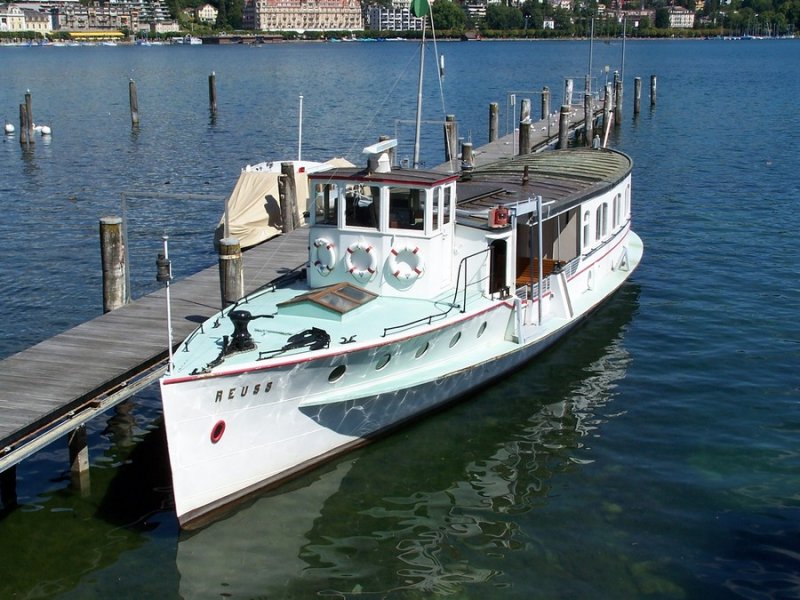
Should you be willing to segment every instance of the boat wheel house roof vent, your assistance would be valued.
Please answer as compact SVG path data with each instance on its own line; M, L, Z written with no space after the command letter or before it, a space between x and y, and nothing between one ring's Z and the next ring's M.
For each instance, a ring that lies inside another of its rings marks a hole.
M389 151L397 146L397 139L390 139L388 140L379 142L363 149L363 153L368 156L368 171L371 173L387 173L391 172L391 160L389 155Z

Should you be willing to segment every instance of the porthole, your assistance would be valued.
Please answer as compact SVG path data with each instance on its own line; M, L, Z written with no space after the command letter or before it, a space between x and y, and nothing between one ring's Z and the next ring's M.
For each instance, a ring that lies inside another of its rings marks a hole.
M483 322L480 326L478 331L477 333L477 337L480 338L484 333L487 327L487 323Z
M212 444L218 443L221 439L225 431L226 425L224 420L219 420L212 429L210 436L210 440Z
M388 353L386 353L379 359L376 365L376 370L380 370L384 368L389 363L391 359L391 355Z
M450 348L454 347L459 341L461 337L461 332L457 332L453 337L450 342L449 345Z
M346 365L339 365L332 370L328 378L329 382L333 383L341 379L344 374L346 370Z
M426 342L416 350L415 358L420 358L425 354L426 354L429 348L429 342Z

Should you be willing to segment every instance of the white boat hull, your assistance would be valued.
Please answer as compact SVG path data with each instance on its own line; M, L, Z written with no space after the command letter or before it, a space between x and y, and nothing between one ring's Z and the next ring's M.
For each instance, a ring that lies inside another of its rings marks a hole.
M284 364L263 369L258 363L234 373L162 380L161 388L172 471L176 510L181 526L188 528L203 524L218 509L257 490L271 486L368 441L372 437L459 398L518 367L557 341L614 293L636 267L641 256L641 240L627 229L608 253L575 272L567 285L574 313L566 318L550 318L541 325L519 325L518 304L498 301L490 309L427 328L395 341L331 353L314 360L287 360ZM347 366L346 384L339 385L329 379L338 365ZM378 371L375 365L385 353L393 356L390 362ZM623 251L627 258L626 270L613 269ZM454 347L450 343L458 333L461 342ZM588 273L609 272L602 277Z

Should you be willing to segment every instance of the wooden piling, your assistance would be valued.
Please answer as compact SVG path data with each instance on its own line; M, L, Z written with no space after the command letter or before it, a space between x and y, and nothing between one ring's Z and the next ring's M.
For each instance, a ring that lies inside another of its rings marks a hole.
M621 78L617 78L615 81L615 91L614 95L615 103L614 113L615 121L614 123L615 127L619 127L621 125L622 115L623 89L623 83Z
M217 111L217 99L216 80L216 76L213 70L208 79L209 93L209 106L211 114L215 115Z
M16 480L16 465L13 465L1 473L0 474L0 501L4 509L9 509L17 505Z
M612 83L607 83L605 87L604 95L603 118L602 126L604 132L607 131L610 125L611 118L612 104Z
M30 91L26 91L25 98L26 127L27 135L27 144L35 144L34 135L34 121L32 111L32 97Z
M239 239L230 237L219 240L219 272L222 309L241 299L244 295L243 260Z
M566 149L568 146L568 142L570 115L570 106L566 104L561 105L559 123L559 138L558 145L559 149Z
M574 85L573 81L570 77L565 79L564 95L564 99L562 105L571 105L572 101Z
M529 122L531 115L531 101L527 98L523 98L520 102L520 114L519 121L522 122L528 120Z
M457 124L455 115L446 115L444 126L445 156L445 161L450 161L456 158L458 138Z
M462 169L466 168L471 169L474 165L473 142L463 142L461 146L461 157Z
M138 105L138 100L136 84L134 80L130 78L129 85L129 97L130 105L131 123L133 128L138 127L140 123Z
M542 120L547 119L550 113L550 91L548 87L544 86L542 90L541 99L541 116Z
M656 105L656 75L651 75L650 80L650 106L652 107Z
M589 93L585 93L584 100L584 140L585 146L589 146L592 144L593 134L593 125L594 121L593 116L593 96Z
M498 131L499 113L499 104L495 102L489 103L489 143L497 140L499 135Z
M293 163L284 161L281 165L281 174L278 180L279 203L281 212L282 221L281 228L283 233L287 233L293 231L301 225L297 206L295 173Z
M302 226L298 203L296 177L294 166L292 162L281 162L281 176L279 182L279 187L283 185L283 197L286 204L286 210L290 212L291 216L291 228L287 231L292 231ZM281 209L283 212L283 205Z
M87 495L90 491L89 460L87 431L85 425L82 425L68 434L68 443L70 462L70 473L72 486Z
M636 77L634 80L634 115L638 115L640 112L641 96L641 92L642 82L641 77Z
M521 155L529 154L531 149L531 122L529 117L528 119L519 123L519 145L518 154Z
M127 285L127 263L122 222L121 218L114 216L106 216L101 218L99 224L103 286L103 312L107 313L126 304L128 300Z
M19 124L20 135L19 140L21 145L26 146L29 142L28 130L27 121L27 115L26 110L24 104L19 104L19 116L20 126Z

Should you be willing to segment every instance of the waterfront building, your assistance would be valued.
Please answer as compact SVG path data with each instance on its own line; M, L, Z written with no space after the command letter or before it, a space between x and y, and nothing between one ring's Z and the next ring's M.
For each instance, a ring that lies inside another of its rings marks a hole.
M410 0L392 3L394 4L389 7L377 5L370 5L367 10L367 28L372 30L383 31L398 31L421 30L423 26L424 19L416 17L410 12Z
M694 28L695 13L684 8L680 7L669 7L669 18L670 28Z
M364 30L360 2L356 0L249 0L245 5L244 25L252 25L253 29L265 31L321 31ZM252 12L252 19L247 14L248 10Z
M26 30L25 23L25 16L23 10L20 8L11 4L2 4L0 7L0 31L5 32L20 32Z

